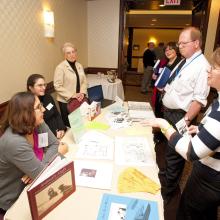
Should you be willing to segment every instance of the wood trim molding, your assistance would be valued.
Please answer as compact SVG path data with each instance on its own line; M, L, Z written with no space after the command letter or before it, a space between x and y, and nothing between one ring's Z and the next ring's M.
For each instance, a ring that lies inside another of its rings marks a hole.
M9 101L7 101L0 104L0 119L4 113L4 111L5 111ZM56 90L54 90L53 81L52 81L48 83L46 89L46 93L52 93Z
M97 67L88 67L84 69L85 73L88 74L97 74L97 72L101 72L105 74L107 74L107 71L111 70L115 70L118 71L118 68L111 68Z

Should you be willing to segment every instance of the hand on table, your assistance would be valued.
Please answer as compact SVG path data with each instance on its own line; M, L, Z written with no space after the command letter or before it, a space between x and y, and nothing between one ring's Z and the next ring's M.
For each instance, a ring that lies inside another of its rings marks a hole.
M65 155L68 151L68 145L62 142L61 141L58 147L58 152L63 155Z
M146 119L142 121L141 122L142 125L144 126L148 126L162 128L166 127L170 124L164 119L160 118L154 118L150 119Z

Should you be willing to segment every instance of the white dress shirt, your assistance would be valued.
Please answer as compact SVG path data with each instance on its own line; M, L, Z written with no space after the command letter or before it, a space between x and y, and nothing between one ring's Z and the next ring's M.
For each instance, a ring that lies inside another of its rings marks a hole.
M164 106L171 109L181 109L187 112L190 106L191 102L196 100L204 106L207 104L207 97L209 93L209 87L207 83L207 71L210 67L210 66L204 55L203 56L202 51L197 51L199 52L194 53L190 58L186 59L186 62L180 70L178 74L175 78L171 83L166 85L165 90L165 94L162 100Z

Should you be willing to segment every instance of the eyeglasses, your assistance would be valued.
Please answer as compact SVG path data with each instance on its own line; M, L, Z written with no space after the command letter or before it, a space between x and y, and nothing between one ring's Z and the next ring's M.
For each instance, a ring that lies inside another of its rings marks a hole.
M67 51L66 54L68 55L72 54L76 54L78 52L75 50L71 51Z
M42 103L40 103L33 109L36 111L40 111L44 108Z
M37 84L34 86L38 87L43 88L41 87L46 87L47 86L46 82L45 84Z
M195 41L196 40L191 40L193 41L183 42L179 42L175 45L178 47L182 45L183 47L188 44Z

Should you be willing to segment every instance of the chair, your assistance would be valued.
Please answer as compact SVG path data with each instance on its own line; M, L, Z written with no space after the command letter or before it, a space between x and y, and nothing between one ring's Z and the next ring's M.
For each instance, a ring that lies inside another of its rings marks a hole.
M112 100L104 99L104 97L102 87L101 85L97 85L92 87L91 87L87 89L89 102L92 103L93 101L100 102L101 102L101 107L103 108L114 103L116 101Z

